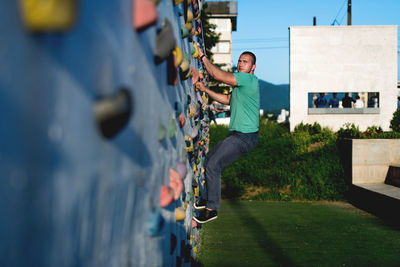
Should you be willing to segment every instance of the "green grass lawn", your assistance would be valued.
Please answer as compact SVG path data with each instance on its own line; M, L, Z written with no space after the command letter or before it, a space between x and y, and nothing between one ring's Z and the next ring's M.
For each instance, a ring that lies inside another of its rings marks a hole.
M202 230L201 244L198 255L198 260L202 266L325 266L400 266L400 231L387 226L378 218L355 208L348 203L316 202L269 202L247 201L223 201L217 220L204 224Z

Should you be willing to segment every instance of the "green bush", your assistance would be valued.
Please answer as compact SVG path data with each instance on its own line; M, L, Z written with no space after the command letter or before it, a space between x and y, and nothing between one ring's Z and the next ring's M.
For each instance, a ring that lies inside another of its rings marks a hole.
M371 126L366 129L366 131L362 132L360 131L358 126L357 125L356 127L354 123L347 123L342 127L341 127L337 133L338 137L342 138L361 139L372 138L391 139L400 138L400 132L393 131L389 131L387 132L383 131L381 127L377 126ZM395 119L395 117L392 121L392 123Z
M342 126L339 130L338 133L338 137L343 138L362 138L363 136L362 132L360 131L358 126L354 126L356 125L353 123L347 123L344 125L344 129Z
M300 124L290 133L286 125L264 120L260 122L259 141L255 149L249 153L243 155L235 162L222 171L222 182L225 186L222 192L223 197L236 198L240 197L258 199L290 200L294 199L313 200L343 200L347 187L344 178L344 173L336 142L338 138L400 138L400 132L391 131L387 133L377 126L369 126L365 132L361 132L355 124L347 123L336 133L329 129L321 127L318 123L310 124ZM210 147L214 146L228 134L228 127L219 125L212 125L210 132ZM248 188L258 187L268 189L255 194L250 194ZM395 112L394 120L398 118Z
M394 112L393 117L390 123L390 128L395 132L400 133L400 109L398 109Z
M249 153L243 155L235 162L222 171L222 182L225 186L222 193L224 197L235 198L242 196L246 198L246 188L253 186L270 189L266 192L250 197L254 199L266 199L285 200L300 199L315 200L322 199L339 200L343 199L346 188L343 176L343 171L336 146L336 135L332 131L317 124L311 125L301 125L292 133L283 125L268 121L260 123L258 146ZM222 126L212 126L210 131L211 147L227 135L228 129Z

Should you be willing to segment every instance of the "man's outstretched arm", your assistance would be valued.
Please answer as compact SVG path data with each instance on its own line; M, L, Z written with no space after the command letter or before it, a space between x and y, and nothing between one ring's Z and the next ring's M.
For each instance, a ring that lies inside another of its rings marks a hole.
M223 94L215 92L206 87L202 82L197 82L196 84L196 88L204 92L205 92L212 98L218 102L224 104L229 105L231 96L230 94L228 95Z
M234 77L233 73L224 71L219 68L216 66L206 57L201 49L199 49L199 57L204 67L209 74L216 80L232 86L237 86L237 82L235 77Z

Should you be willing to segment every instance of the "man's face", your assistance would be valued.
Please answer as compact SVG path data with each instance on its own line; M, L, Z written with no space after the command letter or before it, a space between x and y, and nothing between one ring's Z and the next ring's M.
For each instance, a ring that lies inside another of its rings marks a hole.
M252 58L251 56L247 54L242 54L244 55L241 55L238 61L237 67L238 71L239 72L252 73L254 70L256 66L252 62Z

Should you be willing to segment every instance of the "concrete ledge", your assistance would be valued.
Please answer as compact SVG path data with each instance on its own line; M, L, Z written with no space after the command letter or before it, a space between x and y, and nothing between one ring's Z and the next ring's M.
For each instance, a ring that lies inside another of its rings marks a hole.
M400 139L343 139L338 141L338 146L341 156L347 182L349 185L350 190L347 197L350 203L360 208L392 223L396 227L400 227L400 188L392 185L387 184L388 176L397 178L400 159Z
M397 193L391 191L398 189L395 191L400 191L399 188L383 184L372 184L368 185L364 184L355 184L350 187L350 191L348 197L348 201L353 205L361 209L381 218L387 224L397 229L400 229L400 200L398 197ZM381 193L386 191L386 193L384 194ZM389 196L392 194L394 196Z
M308 113L309 115L318 114L318 115L323 114L380 114L380 108L308 108Z
M395 166L400 165L400 139L342 139L338 141L338 148L339 148L346 177L349 184L375 184L384 183L390 166Z
M370 191L384 195L396 199L400 201L400 188L390 185L384 184L378 183L380 184L353 184L356 186L366 189Z

